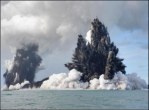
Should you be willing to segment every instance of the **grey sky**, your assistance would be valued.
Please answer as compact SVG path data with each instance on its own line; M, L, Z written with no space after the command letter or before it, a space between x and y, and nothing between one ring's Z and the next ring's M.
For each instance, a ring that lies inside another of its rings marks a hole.
M139 65L143 65L144 69L140 68L139 72L141 71L142 73L138 73L140 76L144 74L143 78L146 78L148 74L147 67L147 62L148 58L147 54L148 50L147 44L148 45L148 1L125 1L127 2L119 1L88 1L84 2L78 1L73 2L71 1L12 1L9 2L2 2L1 7L1 40L2 60L1 64L2 66L1 73L5 72L4 64L4 60L11 58L13 54L9 51L15 50L15 47L19 47L21 43L35 42L39 44L40 49L40 53L43 58L43 65L45 65L45 70L40 72L38 75L41 78L47 76L51 73L63 72L67 71L63 64L71 60L71 57L75 47L76 47L77 37L78 34L85 36L90 27L90 22L94 19L92 18L98 17L108 28L112 41L114 41L120 49L120 57L127 59L125 62L128 66L127 73L134 72L138 72L137 63L140 62ZM138 58L138 62L132 65L131 62L134 62L129 59L132 55L136 58L141 57L142 61L141 63ZM142 54L134 53L134 52L142 51ZM135 48L133 53L132 48ZM131 49L131 45L133 45Z

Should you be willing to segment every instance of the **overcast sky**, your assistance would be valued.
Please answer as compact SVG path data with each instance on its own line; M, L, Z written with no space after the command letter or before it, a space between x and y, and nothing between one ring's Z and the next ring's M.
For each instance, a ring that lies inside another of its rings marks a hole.
M126 70L127 74L132 73L136 73L142 78L148 81L148 1L125 1L127 2L119 1L88 1L84 2L78 1L73 2L71 1L10 1L10 2L4 0L1 4L1 83L3 84L4 80L2 76L5 71L5 60L12 58L14 54L14 50L19 47L21 43L35 42L39 44L39 53L43 59L42 64L46 69L41 71L36 75L36 80L39 80L48 76L53 73L68 72L68 71L64 64L70 61L76 45L78 34L82 34L85 38L87 32L90 28L90 24L93 19L97 17L107 26L111 39L116 45L119 49L119 57L124 59L124 63L127 67Z

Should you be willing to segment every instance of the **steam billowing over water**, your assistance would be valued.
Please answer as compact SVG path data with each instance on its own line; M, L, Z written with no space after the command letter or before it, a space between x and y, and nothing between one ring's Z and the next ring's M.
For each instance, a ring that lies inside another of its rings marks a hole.
M91 82L81 82L80 80L82 73L78 72L77 70L73 69L68 73L64 73L54 74L50 76L48 80L44 81L39 89L50 89L54 90L69 89L73 89L78 90L82 89L93 90L130 90L143 89L147 89L147 85L145 81L145 80L142 79L134 73L133 74L129 74L125 75L119 72L120 73L115 74L114 78L111 80L106 80L104 79L104 75L101 75L99 79L95 78L91 80L89 81ZM22 88L25 84L29 84L29 82L27 81L22 82L24 83L19 84L19 83L15 85L10 85L9 90L13 90ZM33 88L35 88L34 86Z
M68 73L64 73L54 74L50 76L49 75L49 80L43 82L43 85L42 83L41 88L46 89L79 89L95 89L114 90L120 89L121 90L132 89L130 90L137 89L143 89L147 88L147 86L146 82L135 74L131 74L125 75L121 73L115 74L114 78L111 80L106 80L104 79L104 75L101 75L99 79L95 78L89 82L81 82L80 80L82 73L79 72L74 69Z
M51 89L89 89L93 90L97 89L102 90L125 90L146 89L147 85L145 81L135 74L124 74L126 73L125 68L126 66L122 63L123 59L119 58L117 55L119 50L118 49L110 39L109 35L105 26L96 18L92 23L91 31L90 29L87 33L86 40L85 39L82 35L79 35L78 39L77 48L75 49L75 53L73 54L72 63L68 63L64 65L70 70L68 73L61 73L50 75L49 78L46 78L40 81L35 82L34 80L35 74L39 68L42 59L38 54L38 45L33 43L34 44L29 44L25 45L24 44L22 48L17 49L15 57L11 60L6 61L6 71L4 75L6 86L5 90L11 90L28 88Z

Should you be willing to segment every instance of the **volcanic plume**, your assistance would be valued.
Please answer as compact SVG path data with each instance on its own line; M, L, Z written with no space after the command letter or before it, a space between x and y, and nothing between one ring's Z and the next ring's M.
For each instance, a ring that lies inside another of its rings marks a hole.
M126 66L122 63L123 59L122 59L117 56L119 50L110 39L108 32L106 28L103 23L101 23L97 18L95 19L94 19L92 23L91 28L92 29L87 32L86 40L82 35L79 35L78 39L77 46L73 55L72 62L73 63L68 63L64 65L70 70L68 73L62 73L50 75L49 77L43 79L43 80L35 82L34 81L35 74L42 60L40 56L38 54L38 45L36 44L29 44L25 45L24 44L22 48L17 49L16 54L13 60L9 62L7 69L4 75L5 81L7 86L10 90L14 89L27 88L31 88L54 89L107 89L105 90L114 89L124 89L122 90L131 89L143 89L147 88L147 86L146 82L135 74L126 74L125 69Z
M31 44L22 44L23 47L16 50L16 54L13 60L8 62L10 63L6 66L8 66L5 73L4 74L5 82L8 88L10 85L14 85L18 83L20 84L26 80L30 82L28 83L33 83L34 81L35 74L38 67L39 67L42 60L40 56L39 56L37 52L38 52L38 45L33 43L29 43Z
M95 19L94 19L92 23L91 30L88 31L86 38L86 41L85 38L81 35L79 35L78 40L77 46L75 50L75 53L73 54L72 63L68 63L64 65L69 69L69 70L74 69L78 70L79 72L83 73L83 74L80 80L86 82L84 81L89 81L94 78L99 78L100 75L104 74L104 79L112 79L114 76L114 74L120 71L124 74L126 73L125 70L125 65L121 62L124 60L118 57L117 56L119 50L118 49L110 39L108 32L105 26L97 18Z

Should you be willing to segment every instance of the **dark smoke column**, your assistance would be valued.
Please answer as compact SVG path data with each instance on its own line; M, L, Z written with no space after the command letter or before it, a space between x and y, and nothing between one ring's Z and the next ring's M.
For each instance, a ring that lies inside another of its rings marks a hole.
M99 78L100 75L103 74L105 79L112 79L114 76L114 74L120 71L124 74L126 73L125 70L125 65L122 63L123 59L118 58L117 55L119 50L118 49L114 44L114 43L110 41L110 38L106 28L97 18L93 20L90 32L91 34L89 40L90 38L90 41L86 41L81 34L80 36L79 34L76 50L75 48L75 53L73 54L72 63L68 63L64 65L70 70L73 69L75 69L83 73L82 78L81 76L81 81L88 81L94 78Z
M11 85L16 85L14 84L20 83L20 84L26 80L30 82L31 83L35 82L34 81L34 79L36 71L40 64L42 60L40 56L37 54L38 50L38 45L36 44L29 44L25 45L25 43L22 48L18 49L17 48L16 54L13 61L11 62L13 62L11 66L13 67L9 70L7 67L6 71L3 76L4 76L5 80L5 82L8 88Z

